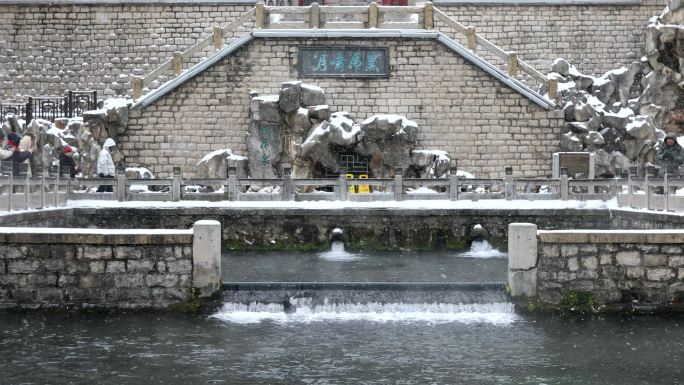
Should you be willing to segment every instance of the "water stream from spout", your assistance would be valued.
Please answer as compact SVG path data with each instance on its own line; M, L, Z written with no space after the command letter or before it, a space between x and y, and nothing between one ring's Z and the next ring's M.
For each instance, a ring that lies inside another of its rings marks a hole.
M469 251L458 254L458 256L462 257L471 258L480 258L484 259L493 258L507 258L507 253L501 252L493 247L488 241L484 239L472 241L471 247Z
M352 253L346 251L345 248L344 241L336 240L332 242L330 250L319 254L319 258L330 261L349 261L358 260L364 258L361 255Z

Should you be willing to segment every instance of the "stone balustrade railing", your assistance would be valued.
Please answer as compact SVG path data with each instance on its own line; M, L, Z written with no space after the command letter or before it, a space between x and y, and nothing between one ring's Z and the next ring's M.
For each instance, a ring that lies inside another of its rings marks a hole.
M137 100L142 96L146 87L171 70L174 77L181 74L184 62L213 44L215 53L223 47L224 36L229 32L234 32L246 22L254 18L254 29L372 29L376 30L391 29L413 29L434 30L439 29L435 21L465 36L467 49L474 53L480 49L504 61L508 77L517 78L521 73L528 76L536 83L546 87L548 100L555 100L557 96L557 81L547 77L519 57L517 52L504 50L477 33L475 26L465 26L435 7L429 2L416 6L380 6L373 2L366 6L321 6L317 3L307 6L266 6L260 1L256 6L245 13L234 21L223 27L215 27L213 33L185 51L176 53L159 67L143 77L135 77L133 81L133 97Z
M677 195L676 190L684 186L684 178L653 177L637 178L570 179L565 173L556 179L514 178L509 167L503 178L485 178L467 179L457 176L455 169L446 178L428 179L402 177L402 172L398 168L395 178L347 179L344 174L337 178L320 178L292 179L287 170L283 178L269 179L239 178L234 168L230 169L227 178L217 179L182 179L180 168L176 168L173 177L168 179L130 179L120 172L115 179L86 178L26 177L0 176L0 211L6 211L64 206L68 200L167 201L196 200L223 201L267 201L336 200L349 201L468 200L501 199L510 200L608 200L616 198L620 207L666 211L684 211L684 196ZM90 192L99 186L111 186L113 192ZM146 186L141 193L138 186Z

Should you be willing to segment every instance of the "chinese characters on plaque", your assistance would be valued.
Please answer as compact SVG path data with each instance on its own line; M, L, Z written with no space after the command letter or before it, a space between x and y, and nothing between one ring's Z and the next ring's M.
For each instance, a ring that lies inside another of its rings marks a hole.
M388 57L387 48L382 47L300 47L299 52L299 69L301 77L336 77L359 78L369 78L377 77L384 78L388 77Z

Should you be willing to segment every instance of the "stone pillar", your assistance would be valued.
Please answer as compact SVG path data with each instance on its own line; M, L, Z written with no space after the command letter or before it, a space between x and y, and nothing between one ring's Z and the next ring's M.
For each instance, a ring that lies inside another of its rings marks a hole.
M171 190L171 199L173 202L177 202L181 200L181 195L182 180L181 167L173 167L173 176Z
M120 202L126 201L127 190L126 181L125 168L121 167L117 169L116 181L117 179L116 188L116 199Z
M510 223L508 229L508 283L513 297L518 297L523 296L532 297L536 295L537 277L537 227L535 224L523 223Z
M201 220L196 222L193 227L193 267L192 286L199 290L199 297L204 298L210 297L220 291L221 287L221 227L220 222L213 220Z

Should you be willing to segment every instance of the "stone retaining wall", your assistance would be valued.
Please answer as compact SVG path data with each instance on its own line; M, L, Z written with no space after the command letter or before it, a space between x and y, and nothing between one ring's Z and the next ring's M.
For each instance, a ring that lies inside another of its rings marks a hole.
M564 310L595 310L602 311L631 309L642 310L684 310L684 230L579 230L537 231L536 226L529 224L512 224L509 231L518 235L509 238L509 283L514 297L527 297L532 303Z
M123 94L130 89L129 75L147 72L169 59L174 51L181 51L191 46L201 37L208 35L215 25L225 25L254 4L219 4L208 1L189 4L167 4L151 2L147 4L90 4L20 5L0 4L0 96L3 100L18 99L28 95L59 95L70 89L96 89L103 95ZM636 59L642 54L644 27L649 17L662 13L666 0L644 0L638 5L607 4L599 5L518 5L492 4L442 5L438 6L462 23L476 26L483 36L507 50L517 51L522 58L536 65L539 70L546 73L553 58L563 57L576 64L581 71L588 74L598 74Z
M388 47L389 51L390 79L303 79L308 83L320 86L325 92L325 101L333 111L349 111L358 123L376 113L401 114L418 123L417 148L447 151L458 159L459 168L483 177L503 176L505 166L513 166L514 175L532 177L551 175L551 154L558 150L558 137L564 123L561 111L547 111L483 71L433 39L389 38L304 39L284 38L271 39L257 38L231 56L225 58L148 107L131 111L128 130L118 139L127 164L145 166L158 176L171 176L174 167L181 167L186 178L196 175L193 168L202 157L214 150L229 148L236 154L246 155L246 135L249 124L249 91L257 91L260 95L277 94L281 83L298 77L298 47L327 45Z
M276 250L325 249L329 247L332 229L339 228L344 231L343 239L349 248L373 250L423 250L443 247L458 248L467 247L473 225L480 224L486 229L488 239L497 246L505 248L508 226L511 222L532 222L545 229L593 228L598 229L611 228L611 216L609 210L591 209L460 209L354 208L332 209L274 208L207 207L151 208L73 208L63 209L61 223L69 227L172 229L190 228L198 220L210 218L221 223L223 248L250 250ZM12 217L24 225L31 222L30 217L33 213L17 214L0 217L0 225L13 226ZM51 226L47 219L36 216L40 226Z
M40 228L0 228L0 307L10 308L67 307L90 308L160 308L200 296L205 296L206 274L199 271L210 256L205 247L214 243L219 248L218 237L197 240L198 235L207 232L188 230L119 230ZM213 259L219 258L214 251Z

